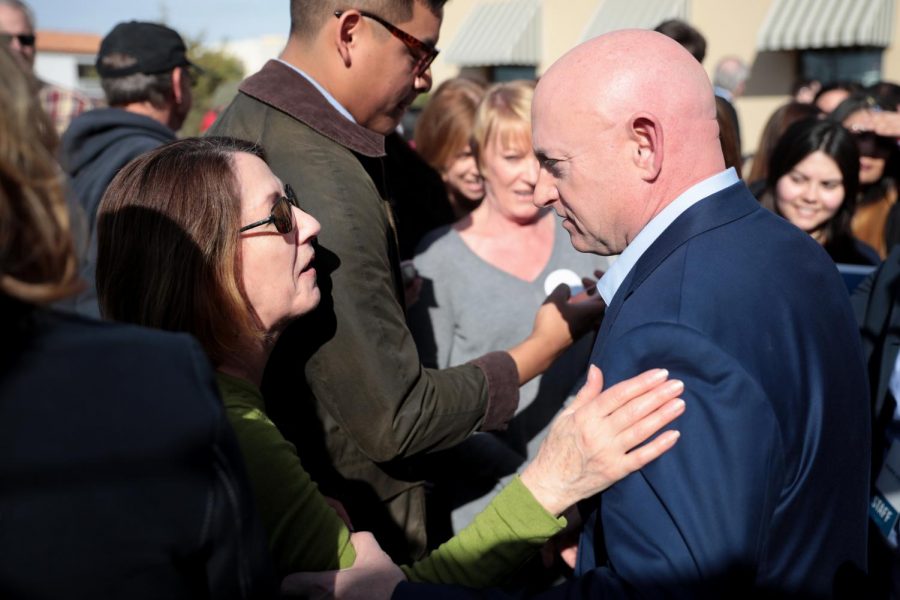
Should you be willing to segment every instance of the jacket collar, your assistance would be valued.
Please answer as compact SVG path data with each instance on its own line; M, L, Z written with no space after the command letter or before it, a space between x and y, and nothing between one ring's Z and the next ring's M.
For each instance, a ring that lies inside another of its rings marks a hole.
M385 155L384 137L348 120L332 107L315 87L301 75L295 72L289 67L275 60L269 60L260 71L246 79L239 87L240 92L291 116L324 136L356 153L370 157L380 157Z
M679 216L657 239L640 258L622 284L606 312L597 340L605 340L623 304L627 299L667 257L682 245L700 234L741 218L756 210L763 210L742 181L738 182L696 203Z

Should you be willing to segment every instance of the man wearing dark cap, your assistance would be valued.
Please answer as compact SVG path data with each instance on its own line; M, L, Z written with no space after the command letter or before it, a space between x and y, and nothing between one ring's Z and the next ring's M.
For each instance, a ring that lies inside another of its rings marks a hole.
M94 223L98 205L108 184L120 169L138 155L175 139L175 133L182 125L191 107L191 64L186 55L186 46L177 32L165 26L153 23L132 21L118 24L102 41L96 64L109 108L91 111L73 120L62 140L61 163L71 179L72 190L84 212L87 223L89 250L81 271L89 286L75 301L75 310L86 315L99 316L94 283L95 256Z

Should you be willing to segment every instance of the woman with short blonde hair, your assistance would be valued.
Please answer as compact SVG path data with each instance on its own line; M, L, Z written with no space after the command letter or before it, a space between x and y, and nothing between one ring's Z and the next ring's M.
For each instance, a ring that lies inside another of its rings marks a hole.
M510 343L527 335L535 313L559 282L580 285L582 277L594 277L596 269L606 269L607 258L576 252L553 210L534 206L534 193L540 168L531 148L531 107L535 83L523 80L495 84L488 89L477 110L471 141L485 187L485 197L480 206L454 224L431 232L421 243L414 262L425 283L419 302L411 307L408 318L424 365L441 369L463 364L494 345ZM460 531L490 500L494 493L536 453L545 428L565 401L585 369L592 341L586 335L555 361L545 375L521 387L518 413L502 436L478 433L457 447L435 456L436 494L456 509L452 515L454 531Z

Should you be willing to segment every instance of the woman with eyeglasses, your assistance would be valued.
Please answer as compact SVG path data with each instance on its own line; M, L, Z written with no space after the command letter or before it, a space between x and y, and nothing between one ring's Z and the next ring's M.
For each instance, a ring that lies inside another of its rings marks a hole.
M124 168L109 186L100 209L98 227L98 294L103 312L111 319L193 334L202 343L218 372L218 381L229 417L240 442L277 571L282 576L297 570L317 571L352 566L357 557L350 531L311 482L295 450L267 416L265 402L258 387L272 347L287 324L312 310L319 302L314 259L319 223L300 209L297 196L271 173L259 147L229 138L184 139L144 155ZM665 432L639 449L631 450L682 412L679 383L662 384L666 372L652 371L600 393L602 383L594 372L575 406L558 420L537 459L469 529L424 560L404 569L410 580L483 585L494 584L564 526L558 517L566 507L599 491L666 451L677 440L677 432ZM590 447L572 447L572 435L589 441ZM300 373L296 385L304 385Z
M766 188L761 197L763 205L809 234L822 245L836 263L864 265L877 265L881 259L872 247L855 238L851 229L851 221L856 203L859 178L858 174L860 157L853 137L841 124L812 117L798 121L789 127L775 145L769 160Z
M881 258L885 258L891 246L900 240L900 230L895 223L899 220L895 208L898 196L897 180L900 175L900 149L895 138L879 135L870 124L875 113L882 112L892 112L896 109L876 97L865 94L855 94L846 99L830 114L829 119L841 124L851 132L856 140L859 153L859 189L856 209L852 221L852 229L855 236L875 249Z

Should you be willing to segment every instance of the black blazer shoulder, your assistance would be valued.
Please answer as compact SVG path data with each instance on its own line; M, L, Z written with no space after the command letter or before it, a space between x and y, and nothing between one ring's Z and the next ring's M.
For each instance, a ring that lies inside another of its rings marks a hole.
M6 332L0 374L0 476L6 492L0 496L0 515L16 515L4 521L4 534L0 536L0 596L174 598L210 597L243 598L267 596L272 590L264 535L257 522L239 452L219 398L213 372L200 347L190 336L103 322L0 300Z

